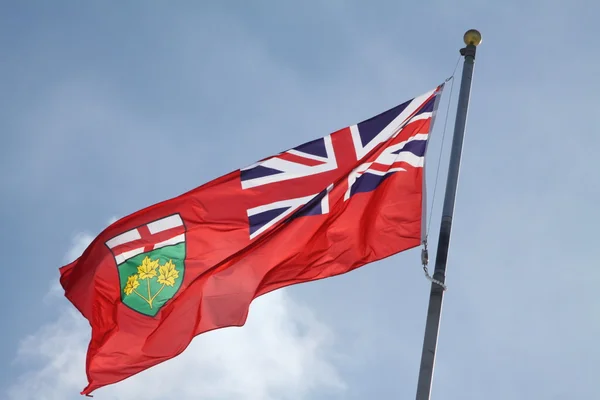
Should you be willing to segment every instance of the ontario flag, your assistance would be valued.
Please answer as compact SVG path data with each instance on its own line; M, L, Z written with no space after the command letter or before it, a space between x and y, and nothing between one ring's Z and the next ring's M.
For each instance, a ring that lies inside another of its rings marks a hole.
M180 354L196 335L219 328L244 325L253 298L289 285L335 276L419 245L422 240L425 201L424 162L429 134L443 85L367 120L298 146L216 179L179 196L151 206L120 219L100 233L78 259L60 269L60 281L66 296L90 323L92 330L86 363L88 383L81 394L88 394L100 387L118 382Z

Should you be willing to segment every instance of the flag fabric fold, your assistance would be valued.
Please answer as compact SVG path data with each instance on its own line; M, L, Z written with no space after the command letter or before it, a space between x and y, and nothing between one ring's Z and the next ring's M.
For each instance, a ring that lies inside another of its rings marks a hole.
M345 128L223 176L179 196L151 206L118 220L98 235L78 259L60 269L60 281L66 296L91 324L92 332L86 363L88 384L81 394L88 394L101 387L118 382L180 354L197 334L224 327L241 326L245 323L251 302L258 296L289 285L335 276L419 245L422 239L424 196L423 168L429 133L442 89L442 85L435 89L360 123Z

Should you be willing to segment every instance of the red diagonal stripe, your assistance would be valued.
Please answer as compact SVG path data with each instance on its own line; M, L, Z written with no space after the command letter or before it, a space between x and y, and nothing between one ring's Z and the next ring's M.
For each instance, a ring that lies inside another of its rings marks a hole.
M390 169L397 168L411 169L416 168L421 168L419 167L415 167L408 163L404 161L396 161L390 165L375 163L372 164L369 168L369 170L373 171L377 171L387 173Z
M322 161L312 159L303 157L285 152L277 156L277 158L288 161L309 166L315 166L324 164L324 162Z

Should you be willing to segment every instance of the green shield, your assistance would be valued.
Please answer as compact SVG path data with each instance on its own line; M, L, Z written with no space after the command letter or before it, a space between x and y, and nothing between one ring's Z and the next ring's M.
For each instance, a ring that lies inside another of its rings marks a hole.
M154 317L167 301L174 297L180 288L183 280L185 267L184 263L186 252L186 243L182 242L174 245L165 246L151 251L142 253L129 259L118 266L121 296L122 302L130 308L144 315Z

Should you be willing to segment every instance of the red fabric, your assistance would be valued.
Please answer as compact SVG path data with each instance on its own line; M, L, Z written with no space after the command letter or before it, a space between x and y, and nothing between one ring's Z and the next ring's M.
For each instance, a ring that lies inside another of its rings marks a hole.
M195 335L222 327L244 325L252 299L273 290L298 283L311 281L345 273L366 264L419 245L421 241L423 169L402 163L405 172L392 174L373 191L357 194L344 201L346 175L357 163L350 164L310 180L317 193L333 182L337 183L330 194L330 213L321 215L302 217L280 224L251 241L246 210L260 204L264 197L280 190L281 182L242 191L239 171L228 174L180 196L149 207L115 222L97 237L78 260L60 269L60 281L67 297L91 324L92 336L87 355L86 370L89 383L81 394L88 394L100 387L120 381L177 355L184 351ZM141 314L121 304L119 279L115 261L104 242L120 233L174 213L180 213L186 227L186 249L185 272L181 289L153 318ZM416 121L407 126L394 141L401 141L415 134L428 132L430 119ZM307 195L305 188L287 186L288 197ZM333 140L346 140L350 132L348 128L332 134ZM388 143L384 143L367 157L373 159Z

